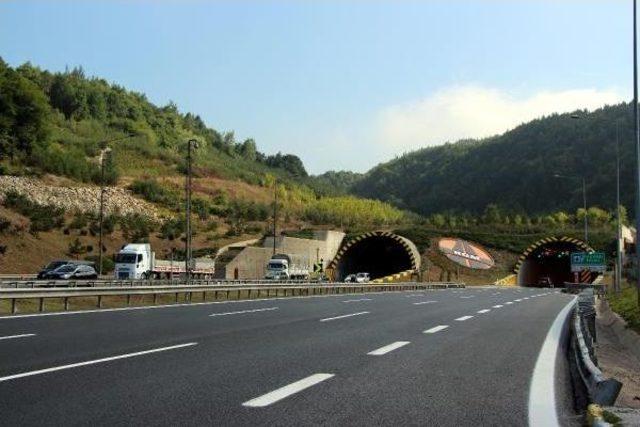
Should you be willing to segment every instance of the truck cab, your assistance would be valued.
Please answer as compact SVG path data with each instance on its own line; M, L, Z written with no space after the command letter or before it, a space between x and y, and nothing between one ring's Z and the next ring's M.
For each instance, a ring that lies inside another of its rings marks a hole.
M265 278L272 280L286 280L290 278L289 269L289 263L287 259L279 258L272 258L267 265Z
M154 255L149 244L127 244L116 254L114 274L116 279L123 280L146 279L150 278L152 273Z

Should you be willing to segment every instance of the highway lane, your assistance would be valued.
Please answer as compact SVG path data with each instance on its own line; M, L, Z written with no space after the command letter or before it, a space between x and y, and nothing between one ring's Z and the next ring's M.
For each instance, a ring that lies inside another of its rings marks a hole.
M140 310L0 320L0 336L34 332L35 336L0 341L0 377L8 375L189 343L193 345L0 382L0 409L10 424L63 423L132 424L265 424L292 425L326 423L337 424L388 424L399 419L404 424L461 424L474 419L497 424L526 424L528 385L538 351L553 319L569 298L544 290L476 290L472 289L254 301L149 310ZM316 374L324 379L286 397L303 380L312 383ZM262 404L284 395L282 399L266 406L242 405L255 399ZM325 319L363 312L367 314L320 322ZM426 335L424 331L439 325L449 327ZM454 319L466 316L474 316L462 322ZM421 306L416 302L435 301Z

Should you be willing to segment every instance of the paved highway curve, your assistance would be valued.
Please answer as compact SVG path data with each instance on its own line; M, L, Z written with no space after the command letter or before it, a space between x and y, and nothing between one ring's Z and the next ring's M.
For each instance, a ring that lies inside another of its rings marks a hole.
M458 289L274 299L202 304L189 306L0 318L0 411L3 425L207 425L518 425L527 425L530 419L529 400L533 371L550 328L573 298L549 289L487 289ZM555 405L561 425L575 424L563 355L558 353L555 373L539 368L536 373L555 383ZM545 394L554 402L552 389Z

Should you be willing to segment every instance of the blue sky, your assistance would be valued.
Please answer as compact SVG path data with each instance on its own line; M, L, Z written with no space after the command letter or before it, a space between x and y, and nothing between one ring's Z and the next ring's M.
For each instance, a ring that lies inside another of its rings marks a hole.
M253 137L261 150L271 154L280 151L298 154L312 174L332 169L365 170L406 151L464 137L481 137L498 133L543 114L581 107L593 108L631 98L631 0L445 1L374 0L208 1L21 1L0 2L0 56L14 66L27 61L54 71L81 64L86 72L144 93L157 105L175 101L181 110L199 114L207 124L219 130L234 130L238 139Z

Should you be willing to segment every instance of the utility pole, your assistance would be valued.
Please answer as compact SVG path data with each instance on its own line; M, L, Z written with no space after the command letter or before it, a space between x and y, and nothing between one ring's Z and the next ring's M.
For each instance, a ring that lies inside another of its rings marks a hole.
M633 0L633 79L634 93L633 106L634 128L635 135L636 157L636 207L635 211L636 223L636 237L635 241L636 251L636 272L637 304L640 310L640 129L638 119L638 84L637 61L637 0Z
M192 256L191 246L192 242L191 215L191 202L192 180L192 149L197 147L197 141L193 139L188 140L187 159L187 168L186 191L186 223L185 254L185 263L186 285L189 285L192 271L192 264L191 260Z
M278 202L277 195L277 177L274 181L274 198L273 219L273 255L277 254L276 253L276 242L277 220L277 206Z

